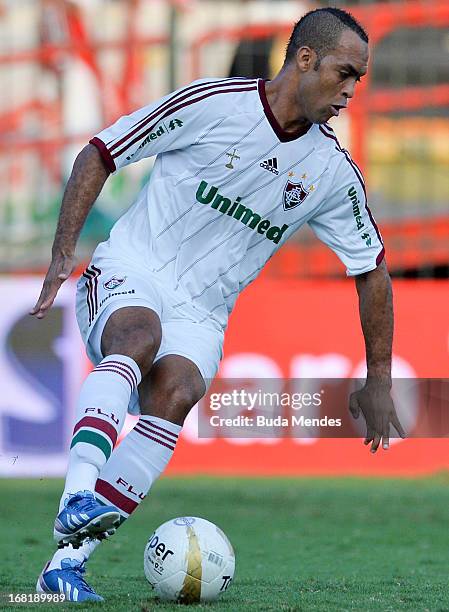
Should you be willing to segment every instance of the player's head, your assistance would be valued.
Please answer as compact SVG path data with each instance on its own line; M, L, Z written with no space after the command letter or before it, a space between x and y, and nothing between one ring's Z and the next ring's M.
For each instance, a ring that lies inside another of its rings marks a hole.
M360 24L347 12L336 8L324 8L311 11L302 17L294 27L287 47L284 67L294 67L298 85L298 101L307 119L314 123L323 123L338 112L339 108L347 105L347 100L353 96L356 82L366 73L368 60L368 35Z

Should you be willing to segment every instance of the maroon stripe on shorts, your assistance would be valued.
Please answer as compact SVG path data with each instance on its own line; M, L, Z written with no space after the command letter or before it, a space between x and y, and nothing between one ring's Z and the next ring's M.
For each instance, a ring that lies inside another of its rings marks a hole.
M92 265L90 270L89 266L82 275L88 279L85 285L87 288L87 300L89 311L89 325L91 324L94 318L98 311L98 299L97 295L98 283L97 277L101 274L101 270Z
M94 313L96 316L98 309L98 278L101 274L101 270L95 266L91 265L92 270L94 270L95 274L93 278L94 284L94 293L95 309L95 313Z
M89 281L86 281L85 285L87 293L86 296L86 301L88 309L89 317L89 325L91 324L92 320L92 311L90 301L90 288ZM83 276L85 276L84 273Z
M92 292L91 279L93 274L96 274L87 267L83 275L87 280L85 284L87 290L87 294L86 299L88 307L89 313L89 326L92 321L94 316L94 312L92 296Z

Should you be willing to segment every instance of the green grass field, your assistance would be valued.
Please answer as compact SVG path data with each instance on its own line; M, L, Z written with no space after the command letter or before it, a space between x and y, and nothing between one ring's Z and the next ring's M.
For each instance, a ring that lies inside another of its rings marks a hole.
M148 537L157 525L176 515L199 515L215 522L228 534L236 553L235 581L217 604L195 606L197 610L221 611L258 610L269 611L308 610L449 610L449 475L443 474L427 479L385 480L340 479L260 479L166 478L157 483L143 505L112 539L97 550L89 563L87 579L106 600L104 604L76 605L79 610L97 608L105 612L181 610L179 606L156 601L143 575L143 550ZM38 574L52 551L51 527L61 488L61 481L2 481L0 485L1 539L0 592L32 592ZM19 607L23 610L54 610L56 606L40 605ZM73 609L73 605L59 604L58 610ZM0 609L11 609L5 602Z

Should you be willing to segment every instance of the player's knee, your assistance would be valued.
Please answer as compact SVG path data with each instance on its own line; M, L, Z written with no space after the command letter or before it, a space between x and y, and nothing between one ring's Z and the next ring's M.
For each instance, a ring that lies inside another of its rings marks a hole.
M203 380L199 381L188 384L183 382L169 381L164 385L158 389L158 394L145 397L141 395L140 400L140 404L142 413L155 415L182 426L185 419L192 408L203 396L205 392L205 385Z
M144 328L133 328L124 333L119 337L115 338L104 346L103 351L104 356L115 354L125 355L132 358L138 365L143 376L149 371L160 344L160 339Z
M149 371L159 348L161 340L161 328L159 319L153 311L143 308L124 308L112 314L105 327L102 337L102 351L104 356L115 354L122 354L131 357L138 364L143 376Z
M143 375L150 369L160 345L160 338L146 328L144 327L130 329L126 338L126 354L134 359L139 366Z
M187 412L200 400L204 393L193 385L179 384L175 384L166 390L167 406L179 411L183 411Z

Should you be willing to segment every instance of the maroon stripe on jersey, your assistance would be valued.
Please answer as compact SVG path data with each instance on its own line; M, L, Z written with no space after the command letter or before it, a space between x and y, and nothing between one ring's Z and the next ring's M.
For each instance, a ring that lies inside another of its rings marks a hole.
M93 372L112 372L119 375L127 381L130 386L132 392L134 388L133 386L133 382L132 381L127 374L121 372L117 369L102 367L100 368L98 367L93 370Z
M367 194L366 189L362 175L360 169L356 165L348 154L346 150L342 148L336 136L325 131L320 124L319 128L322 133L327 137L335 141L337 145L339 151L342 152L348 162L351 166L362 187L365 197L365 207L371 222L375 230L379 240L383 246L383 241L380 232L376 223L375 222L367 202ZM381 252L378 257L383 253ZM384 255L383 254L381 260L382 260Z
M162 427L151 421L151 417L146 417L150 419L146 422L145 417L141 417L139 421L139 423L143 423L146 425L151 425L152 427L164 432L165 433L174 438L174 442L176 442L178 437L178 434L176 434L167 429Z
M96 367L99 367L105 365L112 365L119 368L119 369L123 369L128 372L131 376L133 380L136 387L138 386L138 379L132 367L127 364L126 363L113 360L109 360L111 361L103 361Z
M320 126L320 130L329 138L333 139L337 144L341 153L343 153L355 172L364 192L366 200L367 198L366 186L364 180L363 175L360 169L354 161L350 156L347 150L342 147L341 146L334 132L330 127L326 126L331 133L327 132Z
M117 430L109 423L103 420L96 417L84 417L76 424L73 431L73 436L81 428L88 427L97 429L101 431L109 437L112 443L112 446L115 446L118 434Z
M385 249L383 246L382 248L376 259L376 266L377 266L381 263L385 256Z
M175 445L177 440L174 440L166 435L163 434L154 429L153 428L150 423L146 423L139 421L139 427L150 433L163 439Z
M96 482L95 491L97 492L109 501L119 509L128 514L130 514L138 507L138 503L124 495L108 482L99 478Z
M219 91L214 91L210 92L192 100L189 100L170 109L157 119L159 120L154 123L146 130L134 139L113 155L113 159L119 157L129 148L140 140L147 136L154 128L158 123L168 116L172 115L175 112L183 108L196 103L211 96L221 94L256 90L257 86L250 86L252 87L232 88Z
M347 151L342 148L334 132L331 133L327 132L320 124L319 128L322 133L327 137L335 141L336 144L339 151L343 153L345 157L352 167L361 185L366 198L367 196L366 187L364 181L361 171L349 155ZM327 129L332 130L329 126Z
M140 129L145 121L149 118L152 113L161 112L163 106L178 100L180 96L186 92L193 89L197 89L202 86L213 85L219 86L221 84L226 85L227 82L231 80L237 81L238 83L246 81L255 81L244 77L234 77L230 78L221 79L217 81L210 81L191 85L177 92L164 102L154 109L147 115L133 124L130 129L132 130L135 128ZM132 134L126 135L122 136L122 140L114 144L111 150L126 140L127 137ZM109 147L114 140L114 138L105 145Z
M137 378L135 374L131 368L125 364L120 362L112 361L104 361L97 365L95 369L110 368L119 370L125 374L132 380L133 386L137 386Z
M94 137L88 142L95 146L98 150L101 156L105 166L107 170L111 173L116 170L116 166L114 161L111 155L104 142L98 137Z
M140 430L139 428L139 424L138 424L134 427L133 431L134 431L147 438L152 440L153 441L166 447L173 451L176 448L172 445L167 443L160 439L145 432Z
M233 86L242 84L255 83L255 80L239 79L235 80L230 80L215 82L214 81L191 86L173 96L168 100L160 105L149 114L144 117L132 128L130 132L126 134L109 148L110 153L133 136L142 128L151 121L159 114L166 111L176 104L196 94L209 89L222 87ZM186 94L187 90L192 90L187 93Z
M374 219L370 209L366 203L365 206L372 224L375 230L379 240L382 245L384 245L383 240L377 225Z

